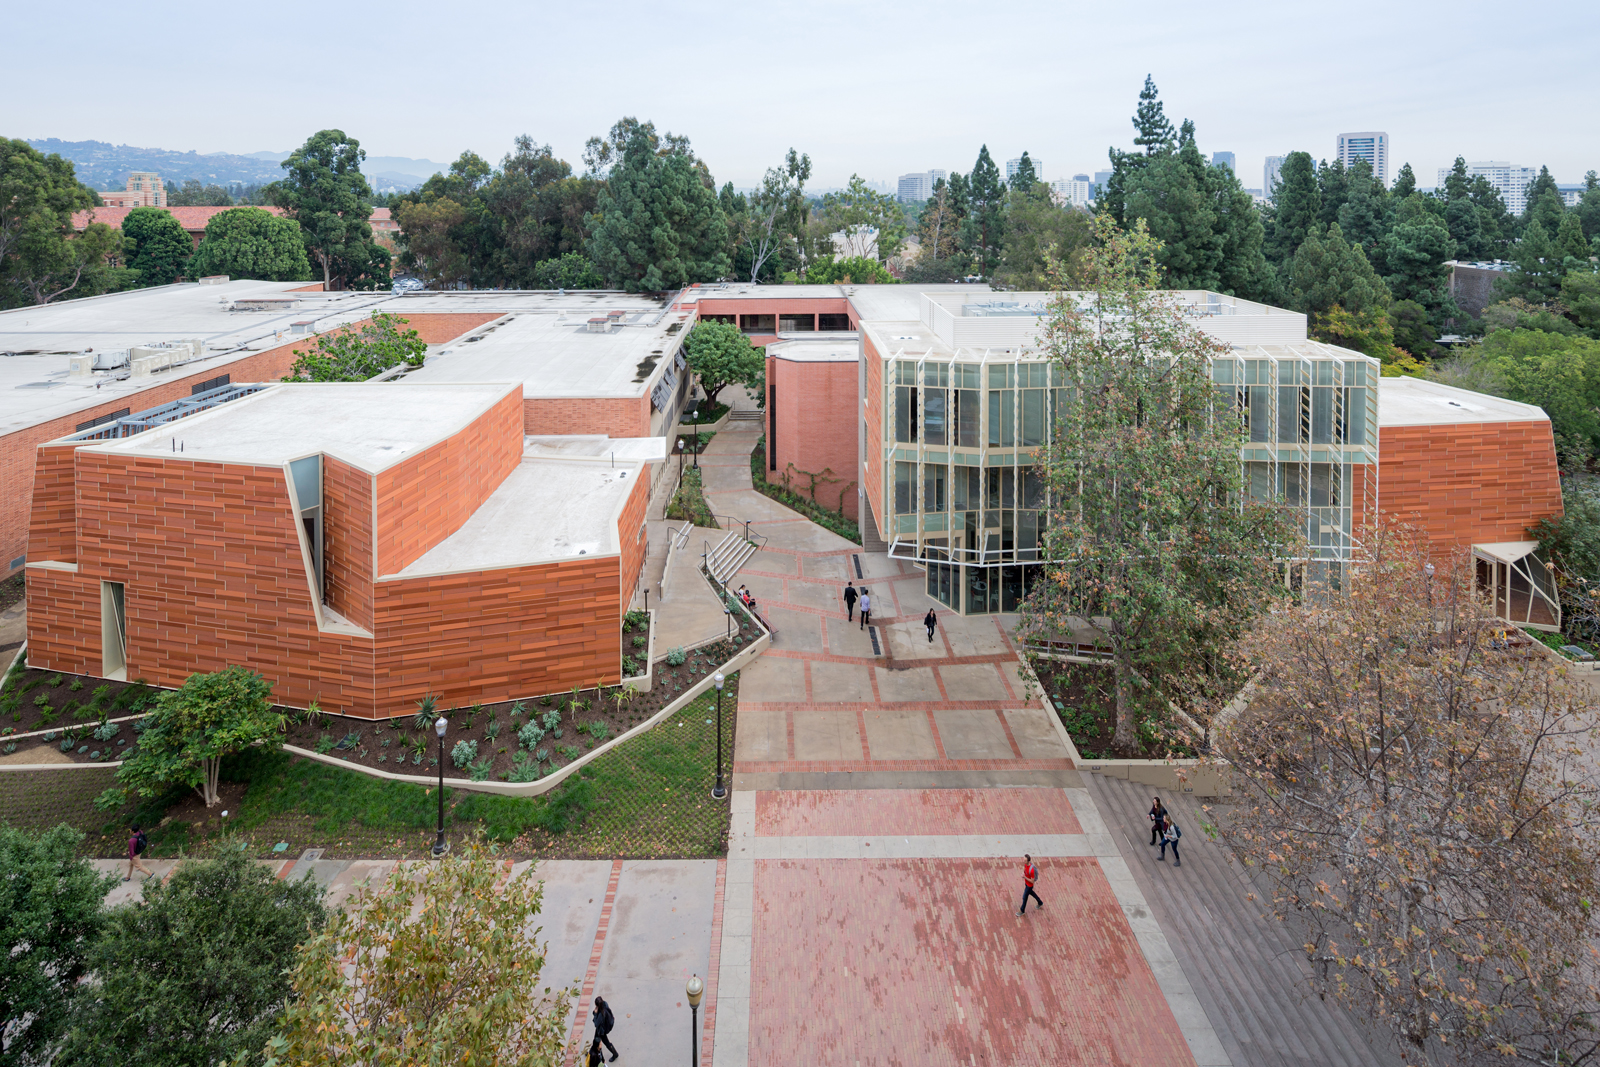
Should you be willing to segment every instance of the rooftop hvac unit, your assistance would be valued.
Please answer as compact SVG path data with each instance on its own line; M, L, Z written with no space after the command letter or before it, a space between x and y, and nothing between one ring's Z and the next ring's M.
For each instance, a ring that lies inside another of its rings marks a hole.
M612 310L607 313L606 318L610 321L620 325L625 321L627 312L623 310Z
M315 320L303 320L292 323L290 328L292 333L299 334L306 334L315 332Z
M199 285L215 285L226 284L230 280L229 275L219 275L205 276L197 280Z
M587 321L587 331L593 333L605 333L609 331L610 323L608 318L604 316L591 317Z

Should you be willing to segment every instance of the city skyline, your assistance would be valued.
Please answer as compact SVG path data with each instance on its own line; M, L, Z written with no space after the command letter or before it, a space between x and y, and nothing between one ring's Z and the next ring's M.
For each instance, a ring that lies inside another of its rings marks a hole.
M852 173L883 184L914 168L969 171L983 143L1000 165L1026 150L1060 175L1104 169L1108 146L1132 149L1131 117L1145 73L1153 75L1171 121L1194 120L1202 153L1233 151L1241 174L1257 173L1265 156L1300 149L1331 161L1342 130L1386 129L1393 139L1391 178L1405 162L1428 177L1458 156L1547 165L1560 182L1576 182L1593 166L1593 137L1574 136L1542 105L1550 98L1582 98L1584 61L1600 41L1596 21L1576 2L1557 3L1549 23L1566 27L1562 34L1495 18L1493 34L1482 33L1491 9L1443 21L1421 11L1362 5L1339 20L1253 3L1228 4L1202 41L1177 4L1123 12L1092 6L1040 9L1025 35L1011 18L943 32L963 9L941 4L874 8L872 22L897 25L897 47L938 69L1011 71L1020 101L1000 108L984 93L934 94L911 86L891 64L863 64L846 50L808 57L810 93L753 93L745 65L717 61L717 56L756 55L794 32L795 20L861 22L861 10L828 0L819 6L772 5L708 37L702 22L647 5L621 5L630 33L608 40L604 49L546 48L530 61L529 40L580 41L595 31L580 9L490 8L497 32L485 38L477 20L450 21L417 3L397 3L391 26L427 18L431 27L430 81L456 86L449 92L375 91L366 68L332 64L298 45L311 17L325 40L369 40L373 28L365 11L287 4L273 20L224 12L205 20L131 21L118 30L130 54L185 54L188 84L227 84L228 92L190 94L156 108L112 107L127 91L121 71L92 63L67 81L54 76L60 17L42 6L17 10L11 24L15 40L5 135L243 153L294 148L319 128L342 128L371 153L451 161L466 149L496 163L525 132L580 169L584 142L628 114L689 138L718 181L749 187L792 146L812 156L814 188L845 186ZM1456 79L1464 60L1493 69L1532 51L1542 55L1540 82ZM1097 41L1070 65L1048 62L1066 40ZM247 32L263 63L245 62L223 43ZM828 107L829 85L850 85L850 106ZM1230 65L1250 68L1249 79L1218 79L1216 70ZM1361 70L1335 60L1353 49L1365 56ZM658 72L669 55L679 73L663 81ZM1315 53L1286 44L1316 41Z

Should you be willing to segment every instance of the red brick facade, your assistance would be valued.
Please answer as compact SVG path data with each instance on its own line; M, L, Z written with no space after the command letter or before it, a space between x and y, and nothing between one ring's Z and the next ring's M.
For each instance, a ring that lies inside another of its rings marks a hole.
M523 403L523 427L526 434L555 435L604 434L615 438L651 436L651 402L648 396L636 398L600 399L594 398L526 399Z
M151 379L151 386L132 394L124 394L71 414L0 436L0 578L17 572L8 563L24 554L28 540L29 511L38 445L73 433L79 425L126 408L145 410L192 395L193 386L227 372L234 383L279 381L287 374L299 353L314 346L315 338L306 338L223 364L214 364L194 373ZM426 343L444 343L501 317L499 313L423 313L402 315Z
M1436 548L1532 539L1527 529L1543 518L1561 516L1563 505L1550 423L1546 421L1383 427L1380 432L1379 503L1383 513L1420 527Z
M865 421L865 447L862 458L864 489L878 528L879 536L887 541L886 504L884 497L883 435L882 426L884 408L884 363L872 344L870 337L863 335L863 357L865 361L866 403L860 415Z
M458 433L374 476L328 455L322 466L326 605L370 636L318 625L318 602L283 466L191 461L179 455L112 452L62 445L41 448L33 495L27 613L31 664L68 673L101 675L101 581L124 583L127 620L127 674L161 686L179 686L190 674L243 664L272 681L275 701L371 718L406 714L425 693L436 693L445 707L534 695L620 679L620 623L645 555L642 531L650 478L641 470L617 519L618 554L443 575L399 577L395 573L459 528L522 460L521 390L513 389Z
M857 427L850 415L857 408L858 362L798 362L768 355L765 373L770 396L776 394L779 403L769 406L769 465L768 481L787 482L789 488L830 510L840 510L851 519L857 518L859 510L859 472ZM811 475L818 475L813 496Z

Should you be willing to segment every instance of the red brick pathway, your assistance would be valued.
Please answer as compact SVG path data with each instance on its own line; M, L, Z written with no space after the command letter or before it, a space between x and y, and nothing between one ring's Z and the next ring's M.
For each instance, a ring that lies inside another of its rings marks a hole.
M1060 789L1030 788L992 788L986 789L761 791L756 794L755 833L762 836L938 835L1027 834L1077 834L1082 832L1066 794Z
M926 860L757 861L750 999L749 1064L788 1067L794 1064L952 1065L1127 1065L1131 1067L1193 1067L1194 1062L1106 879L1093 859L1055 859L1041 864L1040 894L1055 906L1019 919L1014 913L1023 886L1014 861Z

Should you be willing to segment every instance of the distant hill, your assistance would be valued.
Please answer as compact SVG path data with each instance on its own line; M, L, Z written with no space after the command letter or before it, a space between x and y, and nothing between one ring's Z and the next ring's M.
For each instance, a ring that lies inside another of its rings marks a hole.
M27 141L40 152L58 154L74 163L78 179L99 190L124 189L129 172L154 170L165 180L180 184L191 179L206 183L225 184L233 180L255 185L277 180L284 175L279 163L288 156L289 152L258 152L241 155L224 153L205 154L111 144L97 141L67 142L53 138ZM362 168L377 192L402 191L416 187L433 174L447 169L447 165L409 157L369 157Z

